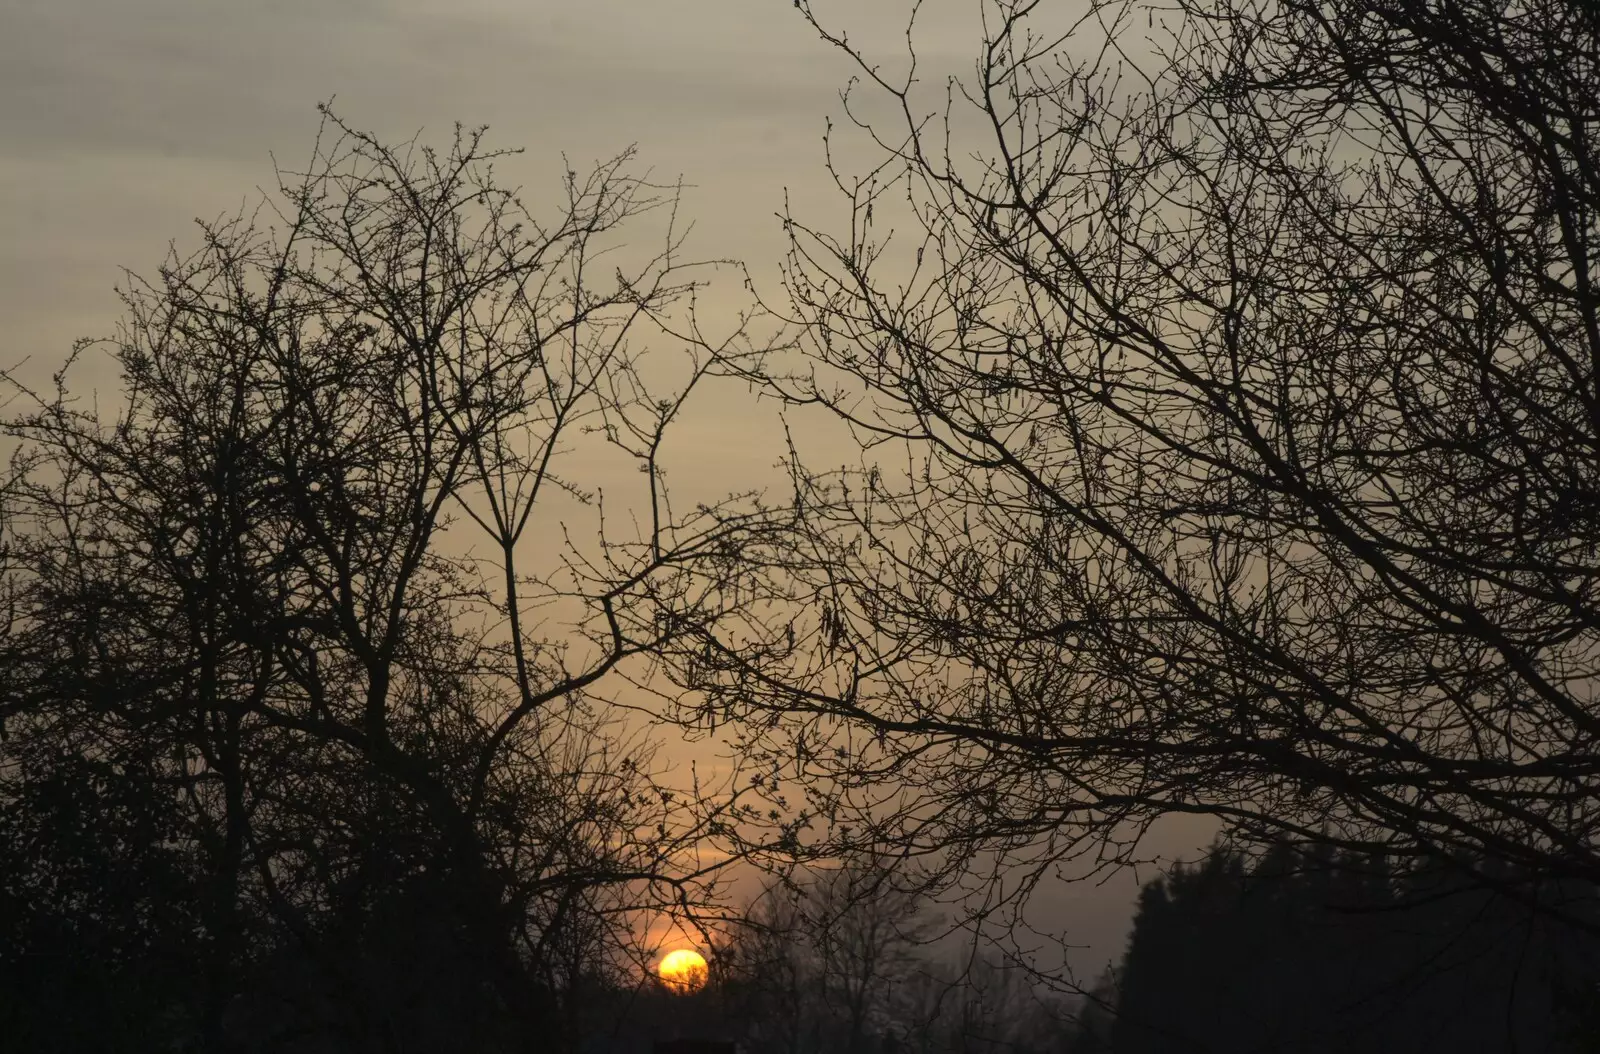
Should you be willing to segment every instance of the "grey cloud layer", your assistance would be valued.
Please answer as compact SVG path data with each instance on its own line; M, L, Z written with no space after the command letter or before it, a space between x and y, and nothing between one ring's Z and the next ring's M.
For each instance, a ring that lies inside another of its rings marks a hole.
M670 178L681 173L700 188L687 204L700 225L699 249L715 254L770 255L777 247L771 216L787 183L816 183L821 174L818 137L844 67L820 48L786 2L752 0L588 0L582 3L522 0L3 0L0 13L0 308L9 323L0 359L59 360L73 335L106 332L117 311L110 289L122 265L144 270L156 262L169 239L190 239L189 219L233 210L273 177L269 153L291 168L305 155L316 126L315 103L337 95L341 114L387 138L446 134L452 121L492 124L496 143L530 149L514 178L535 183L553 173L561 151L580 165L638 142L641 163Z

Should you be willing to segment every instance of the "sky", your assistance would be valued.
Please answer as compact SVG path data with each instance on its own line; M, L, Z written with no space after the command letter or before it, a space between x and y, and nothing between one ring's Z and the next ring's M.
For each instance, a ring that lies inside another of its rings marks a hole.
M494 143L528 149L517 171L528 186L550 185L565 153L578 168L637 144L641 163L666 180L682 176L693 185L686 206L698 225L693 245L708 255L733 255L769 272L783 246L775 216L786 189L804 206L826 201L820 137L848 72L842 57L822 45L786 0L112 0L0 0L0 307L7 319L9 355L57 356L72 337L104 331L117 310L109 291L122 268L151 269L170 239L191 235L190 220L233 211L272 178L271 158L291 166L309 152L320 101L334 99L341 116L387 140L447 134L453 122L489 125ZM901 0L881 0L846 24L899 25Z
M823 166L822 135L851 69L782 0L0 0L0 364L41 379L59 365L76 337L110 335L120 312L113 290L125 268L152 273L170 244L194 245L193 219L233 214L273 182L274 160L290 168L307 156L318 124L317 103L333 98L342 117L388 141L446 136L454 122L490 125L493 144L527 149L505 172L529 188L553 187L567 156L577 169L636 144L641 164L663 180L686 180L685 211L696 223L691 250L746 260L763 292L771 296L784 238L775 215L788 199L799 214L825 221L841 214ZM1039 922L1086 946L1077 966L1092 971L1119 952L1135 886L1126 875L1104 886L1062 887L1043 897ZM817 4L818 13L895 59L907 5L903 0L836 0ZM931 3L919 38L922 57L935 65L960 66L977 43L974 3ZM706 466L720 480L760 470L776 457L742 439L747 421L701 417L705 449L722 448L739 464Z

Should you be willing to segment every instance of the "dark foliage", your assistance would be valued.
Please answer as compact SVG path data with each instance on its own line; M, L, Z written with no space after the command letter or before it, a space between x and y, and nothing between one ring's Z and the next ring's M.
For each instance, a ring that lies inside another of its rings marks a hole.
M0 800L0 1033L15 1050L157 1051L193 1029L200 1015L201 905L194 860L180 848L181 825L169 790L152 766L133 758L110 761L68 755L27 758L13 793Z
M1221 849L1144 887L1128 948L1116 975L1115 1012L1085 1023L1069 1049L1120 1054L1318 1052L1573 1052L1593 1049L1592 1017L1572 997L1600 984L1600 946L1593 937L1476 884L1466 860L1396 871L1383 859L1279 846L1254 861ZM1563 899L1566 910L1591 916L1600 908L1595 889L1564 883L1528 884L1542 896Z

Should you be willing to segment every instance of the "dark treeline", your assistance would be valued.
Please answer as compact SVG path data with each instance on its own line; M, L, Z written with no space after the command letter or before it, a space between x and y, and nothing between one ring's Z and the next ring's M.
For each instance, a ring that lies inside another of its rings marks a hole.
M1375 858L1278 846L1254 860L1221 848L1144 886L1126 951L1116 968L1079 1001L1050 995L1023 969L988 952L941 951L926 943L936 921L918 898L877 885L878 872L852 867L765 891L718 945L708 988L688 996L617 973L593 972L564 989L574 1049L632 1054L659 1038L706 1036L737 1041L746 1054L1178 1054L1261 1052L1589 1052L1600 1048L1600 950L1591 937L1472 882L1458 861L1406 867ZM0 1015L19 1050L181 1050L201 1011L204 897L194 864L173 848L175 822L126 774L65 769L5 810ZM312 954L282 945L261 956L233 995L228 1025L245 1050L434 1050L465 1042L495 1050L515 1029L482 977L484 967L444 883L399 876ZM1527 887L1579 914L1596 911L1594 890L1551 885ZM327 971L333 939L343 960L337 973Z
M745 1054L1265 1054L1341 1054L1345 1052L1586 1054L1600 1047L1600 947L1591 936L1474 882L1484 872L1583 917L1600 910L1593 888L1524 881L1512 868L1484 861L1409 862L1282 843L1255 857L1217 846L1196 864L1178 866L1143 887L1125 953L1090 991L1069 998L994 949L928 939L941 929L921 899L877 883L882 872L858 866L821 873L810 881L766 889L717 949L707 989L686 998L657 989L595 993L621 1012L596 1015L596 1021L627 1022L595 1033L595 1050L619 1053L645 1049L649 1036L699 1035L735 1042Z
M1143 887L1129 945L1119 967L1084 1006L1071 1054L1166 1054L1170 1052L1421 1052L1586 1051L1596 1049L1600 951L1591 937L1471 881L1470 861L1447 861L1403 868L1380 858L1277 846L1254 860L1220 849ZM1521 887L1591 917L1598 906L1593 888L1551 883ZM1510 869L1479 861L1476 865L1512 885L1520 878Z

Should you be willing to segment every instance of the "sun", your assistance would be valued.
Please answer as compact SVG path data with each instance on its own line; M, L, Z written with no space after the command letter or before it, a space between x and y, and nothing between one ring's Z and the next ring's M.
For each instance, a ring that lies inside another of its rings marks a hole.
M707 962L701 954L691 949L680 949L667 954L658 965L658 974L662 982L671 990L685 994L697 991L706 984L708 973Z

